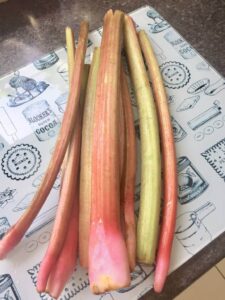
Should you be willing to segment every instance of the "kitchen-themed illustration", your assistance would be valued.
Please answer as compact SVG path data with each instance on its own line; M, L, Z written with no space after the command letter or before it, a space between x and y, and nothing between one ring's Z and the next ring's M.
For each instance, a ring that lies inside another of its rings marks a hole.
M183 156L183 157L178 158L177 166L178 170L178 199L181 205L189 202L200 196L207 188L209 184L206 181L195 167L187 157Z
M175 233L176 239L180 242L187 252L194 255L198 250L209 243L212 239L210 231L204 224L204 219L216 209L215 205L211 202L207 202L207 203L199 207L195 210L186 212L178 216L176 222L176 228Z
M32 100L41 94L48 88L49 84L44 81L39 81L39 82L32 78L30 78L26 76L21 75L19 71L15 72L13 77L9 80L9 84L12 89L12 93L8 95L9 100L8 101L8 106L11 107L15 107L23 104Z
M225 169L225 133L223 134L225 119L224 111L225 81L216 71L177 31L159 13L149 6L145 6L131 13L138 29L145 28L152 42L166 89L177 153L178 191L178 207L175 237L176 245L182 253L182 261L176 261L176 266L171 266L172 271L204 247L225 230L225 219L218 214L225 209L225 202L220 201L224 191ZM0 113L0 238L1 240L8 230L31 203L34 196L42 181L59 132L68 97L68 72L65 48L51 51L26 67L18 70L0 80L0 88L5 96L1 98ZM0 299L9 300L54 300L45 293L38 294L35 287L40 264L51 236L53 222L57 209L62 175L60 171L44 205L25 235L15 254L4 261L0 261ZM93 297L90 291L87 271L78 264L60 297L59 300L86 299L109 300L138 299L152 287L154 268L138 264L131 275L132 283L129 288ZM88 60L92 59L92 51L101 39L102 27L89 34ZM139 117L134 91L131 91L138 151L140 138ZM141 189L139 176L136 177L135 212L137 217ZM212 198L212 191L215 181L217 187Z
M5 300L22 300L18 292L13 280L10 275L11 274L1 274L0 277L0 299Z

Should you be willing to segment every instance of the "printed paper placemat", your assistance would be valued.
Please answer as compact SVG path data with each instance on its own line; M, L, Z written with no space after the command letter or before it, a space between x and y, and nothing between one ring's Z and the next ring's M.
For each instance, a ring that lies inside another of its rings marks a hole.
M225 221L224 217L225 203L223 197L225 174L225 110L225 79L198 53L188 43L170 24L151 7L145 6L131 13L139 29L145 29L153 44L166 88L176 144L179 186L178 209L172 255L171 272L177 268L225 230ZM66 48L52 52L15 72L6 76L0 80L0 234L1 239L8 228L13 224L30 204L50 159L61 123L67 99L68 89L68 78ZM21 300L48 300L53 299L45 294L37 294L35 287L39 266L47 247L57 206L60 184L60 173L46 202L22 241L6 260L0 262L0 299ZM138 299L152 287L153 279L153 268L138 265L132 275L131 287L99 296L91 295L87 272L78 266L59 299L63 300L76 299L102 299L106 300L119 299ZM90 62L90 57L94 47L100 44L102 29L90 33L86 60ZM133 103L138 142L139 138L137 106ZM138 177L135 198L138 204L140 181Z

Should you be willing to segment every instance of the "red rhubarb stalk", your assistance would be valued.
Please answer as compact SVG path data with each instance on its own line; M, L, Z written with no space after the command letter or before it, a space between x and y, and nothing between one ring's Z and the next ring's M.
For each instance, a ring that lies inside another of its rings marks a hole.
M128 286L130 282L129 265L126 247L121 230L120 221L120 211L119 213L120 202L119 135L119 86L121 54L123 12L117 11L113 14L112 10L108 10L104 18L103 34L100 55L100 62L97 83L93 138L93 145L92 168L93 173L92 180L92 195L91 218L90 236L89 245L89 270L90 286L93 293L97 294L116 289Z
M176 214L177 198L177 187L178 189L177 180L176 159L175 146L173 132L166 94L158 64L146 32L140 30L139 35L139 40L148 68L152 83L159 120L162 149L163 173L163 197L164 201L163 208L162 224L160 234L157 256L154 283L154 290L157 292L161 292L163 288L169 269L172 244L174 235Z
M42 292L45 291L49 276L51 271L53 267L56 263L60 253L63 248L70 220L72 209L74 205L74 201L76 198L74 187L76 181L79 175L80 150L81 138L81 115L82 113L79 104L79 112L75 121L73 134L65 158L63 166L64 167L61 186L60 195L59 205L57 209L57 212L51 237L47 251L41 264L40 269L38 274L37 287L38 292ZM80 38L87 40L88 29L88 25L85 23L81 23L81 27L80 32L86 34ZM87 75L86 72L83 72L80 96L81 102L83 102L81 98L84 93L85 87L83 82L86 82L85 76ZM75 66L75 58L70 57L69 62ZM78 225L74 230L74 235L77 235ZM67 41L68 49L69 50L72 45ZM79 55L79 41L76 55ZM83 30L82 26L85 26L86 31L81 31ZM72 52L72 51L68 51L68 57ZM72 69L72 66L69 67Z
M84 107L82 130L81 162L80 181L79 209L79 257L80 265L87 268L88 266L88 249L89 237L90 225L91 203L91 193L92 163L92 142L93 122L95 103L95 95L97 79L97 75L99 66L100 48L95 48L89 74L86 92Z
M121 89L123 105L124 109L125 131L125 156L124 160L125 164L124 176L123 177L122 196L121 196L124 203L123 208L124 206L125 232L125 239L128 252L129 264L131 271L133 271L136 265L136 225L134 211L134 196L135 190L136 168L136 144L135 133L134 120L132 108L130 95L127 81L126 76L122 69L121 76Z
M4 258L20 241L39 212L49 194L50 191L54 183L64 158L73 130L73 126L78 112L81 82L85 56L88 27L87 23L84 21L81 25L79 43L75 60L75 66L73 74L72 83L73 88L70 91L66 110L63 119L61 128L58 136L53 154L40 186L36 193L32 202L25 212L11 228L0 242L0 259Z

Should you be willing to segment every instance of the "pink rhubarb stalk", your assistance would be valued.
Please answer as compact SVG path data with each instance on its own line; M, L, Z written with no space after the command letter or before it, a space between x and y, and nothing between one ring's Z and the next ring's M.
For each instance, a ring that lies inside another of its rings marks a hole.
M50 191L54 183L62 163L70 140L72 135L74 122L78 113L80 92L83 68L86 49L88 26L84 21L81 25L79 43L77 50L77 54L75 58L75 66L73 74L72 83L73 88L70 91L66 110L63 119L62 124L53 154L40 186L33 199L31 204L17 222L10 229L0 242L0 259L2 259L18 244L33 221L39 212L49 194Z
M79 196L78 185L78 181L77 184L74 180L74 187L73 185L74 190L73 205L71 215L67 232L63 247L56 262L51 271L46 288L46 292L52 297L56 299L60 296L67 282L75 269L77 260L78 248L78 222L79 218L78 214L79 208L78 201L79 203L78 194Z
M157 292L161 292L163 288L169 269L171 252L175 228L177 200L177 194L178 186L177 181L176 158L175 146L173 132L166 94L158 64L151 45L147 35L144 31L139 31L139 40L148 68L152 83L159 120L161 140L162 149L163 173L163 200L164 198L163 210L162 223L157 254L155 275L154 282L154 290Z
M92 175L92 196L91 221L89 247L89 270L90 286L93 293L98 294L108 291L128 286L130 282L128 257L125 242L121 231L120 220L120 177L119 144L119 87L120 73L121 51L122 35L123 13L116 10L114 14L110 9L104 17L103 35L100 53L100 62L97 83L93 138Z
M56 263L60 253L63 248L70 221L71 214L74 202L77 197L75 194L74 186L76 182L79 175L80 150L81 140L81 116L82 112L80 108L81 104L80 102L79 108L79 112L76 120L74 125L74 129L70 143L68 148L67 155L65 158L63 167L64 167L61 186L59 203L50 242L47 251L41 264L40 269L38 274L37 287L38 292L44 292L47 284L50 273L53 267ZM82 39L87 40L88 29L88 25L86 23L82 23L80 32L83 34ZM83 91L86 88L83 83L86 82L86 78L84 78L87 74L83 72L80 96L80 99L84 93ZM76 55L80 54L79 41ZM74 234L77 235L76 231L78 231L78 225L77 228L74 228ZM71 64L74 59L70 58ZM76 87L71 85L71 89ZM75 61L74 66L76 67ZM82 30L85 28L85 31ZM72 68L70 65L70 69Z

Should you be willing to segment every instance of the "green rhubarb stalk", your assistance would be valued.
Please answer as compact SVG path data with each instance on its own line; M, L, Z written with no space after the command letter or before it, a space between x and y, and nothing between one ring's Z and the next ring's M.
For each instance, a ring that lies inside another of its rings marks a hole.
M74 61L75 55L75 47L74 34L72 28L68 27L67 26L65 32L66 36L66 40L67 54L68 70L69 78L69 83L71 84L73 72Z
M140 43L148 68L152 83L159 119L162 149L163 169L163 198L164 202L163 206L162 223L157 254L155 275L154 278L154 290L157 292L161 292L163 288L168 272L170 264L170 259L175 228L178 183L177 182L176 157L175 146L170 114L169 111L167 98L160 70L152 47L146 32L140 30L139 35Z
M91 221L89 247L89 272L90 286L93 293L98 294L128 286L130 282L130 278L128 258L125 242L121 231L120 220L120 171L119 148L119 88L120 74L121 52L122 36L123 12L117 11L113 14L112 10L108 10L104 18L103 34L100 55L100 61L97 82L95 110L94 119L93 142L92 165L92 192Z
M91 189L92 167L92 147L93 123L95 103L95 95L97 80L97 76L99 65L100 52L100 48L95 48L91 64L87 86L84 107L82 130L81 162L80 181L79 209L79 259L81 266L88 268L88 249L90 226L91 202Z
M129 16L125 16L124 27L124 31L125 49L128 60L131 77L133 84L137 101L139 114L140 124L141 148L141 179L140 206L137 227L137 260L142 263L151 264L155 261L155 255L158 238L158 236L161 190L161 171L160 150L159 133L156 109L141 51L135 27L133 21Z

